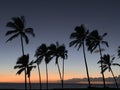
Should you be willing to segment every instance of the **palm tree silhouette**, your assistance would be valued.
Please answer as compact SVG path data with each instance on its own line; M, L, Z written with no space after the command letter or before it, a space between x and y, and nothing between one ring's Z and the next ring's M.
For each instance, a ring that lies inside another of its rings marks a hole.
M112 57L112 59L111 59L109 54L104 54L104 55L100 61L97 62L101 64L102 62L103 64L103 66L100 66L103 68L101 72L102 73L106 71L108 68L110 73L111 72L112 75L115 82L117 89L118 87L117 81L114 75L113 70L112 71L111 65L118 65L118 63L113 63L113 62L115 58L116 57Z
M108 48L108 42L104 41L103 38L108 34L106 33L102 34L104 35L99 35L98 31L96 30L93 31L88 35L86 40L86 44L88 47L88 51L90 51L92 53L98 46L100 54L100 58L102 58L102 53L101 44L105 44ZM105 82L105 80L104 73L101 73L103 78L104 89L106 87ZM104 68L101 67L101 71L104 71L102 69ZM102 67L102 63L101 61L101 65Z
M60 78L62 85L62 89L63 87L64 83L63 85L64 77L64 59L67 59L67 50L66 50L64 45L59 45L59 44L57 41L56 44L52 44L48 47L49 49L49 53L53 56L51 57L55 57L55 61L56 59L55 64L57 65ZM61 72L58 60L58 59L60 56L63 60L63 68L62 66L63 70L62 68L62 74L61 76Z
M38 48L35 53L36 60L33 62L36 63L38 68L39 80L40 90L42 89L41 74L39 65L41 64L42 60L41 56L40 58L39 55L39 48ZM40 52L41 52L41 51L40 50Z
M34 38L35 35L32 28L26 28L25 25L26 24L25 17L23 16L19 17L12 17L12 21L10 21L5 25L8 27L12 29L13 30L10 30L6 32L6 36L11 35L11 36L6 42L10 41L19 36L20 36L22 50L22 54L24 55L24 51L23 40L24 37L26 44L30 43L29 42L29 40L27 34L31 34Z
M48 66L47 65L50 61L52 59L49 53L48 52L48 46L45 45L47 44L42 44L37 48L35 56L38 58L43 59L45 60L46 70L46 89L48 90Z
M64 60L68 58L68 54L67 56L68 51L66 50L65 45L62 45L59 49L60 55L63 60L63 64L62 75L62 88L64 88Z
M32 64L34 64L33 60L28 64L27 69L27 73L29 81L29 86L30 90L31 90L31 82L30 78L31 76L31 72L33 68L35 68L37 67Z
M75 32L74 32L70 35L70 39L75 39L69 43L70 48L72 46L73 46L77 47L78 45L78 51L82 45L83 48L84 62L85 62L86 70L89 86L90 87L91 87L89 74L87 62L86 57L85 48L85 44L86 38L89 32L88 29L87 31L85 27L82 23L81 26L79 26L75 27Z
M24 70L25 78L25 90L27 90L27 76L26 78L27 73L27 69L29 61L29 55L27 54L28 55L23 55L20 57L18 59L15 66L14 65L14 69L19 69L16 74L20 75Z
M61 81L62 79L62 77L60 67L58 61L59 56L60 58L58 48L60 47L58 42L57 41L55 46L55 44L51 44L48 48L51 50L49 51L53 57L57 57L56 58L55 64L57 65L60 78Z

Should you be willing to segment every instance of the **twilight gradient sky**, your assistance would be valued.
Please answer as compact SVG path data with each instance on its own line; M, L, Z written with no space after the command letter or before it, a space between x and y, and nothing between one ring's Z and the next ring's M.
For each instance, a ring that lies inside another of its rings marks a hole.
M65 63L65 79L76 78L81 78L86 77L86 75L83 57L82 49L78 52L76 48L72 47L70 49L69 44L70 40L69 37L72 32L73 32L75 27L82 24L85 24L87 28L91 31L95 29L97 29L101 35L105 32L109 33L108 34L104 39L109 42L110 47L105 49L107 50L103 53L109 53L110 55L117 54L117 48L120 44L120 11L120 1L118 0L0 0L0 53L0 82L21 82L25 80L23 80L24 74L20 75L21 76L16 75L16 70L13 69L18 57L21 56L21 47L19 38L17 38L12 41L7 43L5 41L10 37L5 37L5 33L10 29L5 26L7 22L11 20L11 17L24 15L26 18L26 23L27 21L26 27L31 27L33 28L36 35L35 38L29 36L30 42L28 45L24 45L25 49L25 53L29 53L30 54L30 58L31 60L35 59L34 56L35 51L40 44L45 43L48 45L57 41L61 44L65 43L65 45L68 50L68 58ZM99 65L98 66L97 62L99 59L99 54L92 54L92 55L88 52L86 52L87 56L88 65L90 73L90 77L101 77ZM49 81L59 80L58 72L54 61L53 59L48 66L49 70ZM31 78L33 82L37 82L38 78L37 69L34 69L32 73L32 77ZM42 78L43 82L45 79L45 66L43 61L41 65ZM116 76L120 74L120 68L116 67L112 67ZM105 75L106 77L111 76L111 73L106 72ZM116 57L116 62L120 63L120 61Z

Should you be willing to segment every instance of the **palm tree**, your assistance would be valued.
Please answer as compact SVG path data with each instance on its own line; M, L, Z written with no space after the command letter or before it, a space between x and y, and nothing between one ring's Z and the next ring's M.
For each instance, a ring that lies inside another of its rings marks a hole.
M85 48L85 44L86 38L89 32L88 29L87 31L83 24L80 25L82 26L79 26L75 27L75 32L74 32L70 35L70 39L75 39L69 43L70 48L72 46L73 46L77 47L78 45L78 51L82 45L83 48L83 52L84 58L86 69L87 76L89 85L89 87L91 87L89 74L87 62L86 57Z
M112 75L115 82L117 89L118 87L117 81L114 75L113 71L111 67L111 65L118 65L118 63L113 63L113 62L115 58L116 57L112 57L112 59L111 59L109 54L106 55L105 53L104 55L100 61L97 62L99 63L103 63L103 66L100 66L103 68L101 72L102 73L106 71L108 68L110 73L111 72Z
M49 51L53 58L54 56L56 61L55 62L56 66L57 65L60 78L62 84L62 88L63 88L64 74L64 59L67 59L67 50L66 50L64 45L59 45L59 44L57 41L56 44L52 44L48 47L49 49ZM61 72L58 60L58 59L60 56L63 60L63 65L62 74L61 76Z
M25 90L27 90L27 79L26 74L27 76L27 70L29 59L29 55L27 54L28 55L23 55L20 57L18 59L15 66L14 65L14 69L19 69L16 74L20 75L24 70L25 78Z
M86 40L86 44L88 47L88 51L90 51L92 53L98 46L100 54L100 58L102 58L102 53L101 44L105 44L108 48L108 42L104 41L103 38L108 34L106 33L102 34L104 35L99 35L98 31L96 30L93 31L88 35ZM104 89L106 87L105 82L105 80L104 73L101 73L103 78ZM102 68L101 66L101 71L103 71ZM101 65L102 67L102 63L101 61Z
M45 60L46 70L46 89L48 90L48 66L47 65L50 61L52 59L49 53L48 52L48 46L45 45L47 44L43 44L39 46L36 51L37 53L34 55L38 58L43 59Z
M63 87L64 83L64 60L67 59L68 55L67 54L68 51L66 50L65 45L62 45L59 49L59 51L60 55L63 60L63 64L62 75L62 88L64 88L64 85Z
M29 85L30 89L31 90L31 82L30 78L31 76L31 72L33 68L36 68L36 66L32 65L35 63L32 61L28 64L27 69L27 73L29 81Z
M12 29L13 30L10 30L6 32L6 36L11 35L11 36L6 42L10 41L14 39L19 36L20 36L22 50L22 54L24 55L24 51L23 40L24 37L26 44L30 43L29 42L29 40L27 34L31 34L34 38L35 35L32 28L26 28L25 25L26 24L25 17L23 16L19 17L12 17L12 21L10 21L5 25L8 27Z
M38 68L39 80L40 90L42 89L41 76L40 68L39 65L41 64L42 60L42 58L38 57L39 55L38 56L39 50L37 49L35 53L35 57L38 58L33 62L36 63Z
M49 51L51 54L53 58L54 56L56 60L55 63L57 65L60 78L61 81L62 79L60 67L58 61L59 56L60 58L58 50L59 46L60 48L58 41L55 46L55 44L52 44L48 47L50 51Z

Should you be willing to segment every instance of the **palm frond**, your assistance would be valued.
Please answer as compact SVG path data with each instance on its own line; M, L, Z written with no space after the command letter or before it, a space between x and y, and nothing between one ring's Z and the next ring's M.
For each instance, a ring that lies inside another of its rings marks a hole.
M102 69L101 73L103 73L109 68L107 67L106 67Z
M75 48L78 44L78 46L77 50L79 51L79 50L83 44L82 42L80 43L76 43L76 44Z
M20 30L18 18L20 17L13 17L11 18L13 22L16 26L17 30L19 28Z
M33 65L34 63L33 59L29 64L29 65Z
M101 36L104 37L108 34L106 33L105 33Z
M117 52L118 52L118 56L120 59L120 46L119 46Z
M23 69L18 70L16 74L20 75L25 69L26 68L21 68Z
M36 63L39 65L42 61L43 59L43 55L42 57L39 57L33 62Z
M103 60L100 60L96 63L99 64L100 64L104 62Z
M111 62L110 60L111 65L115 59L115 57L112 57Z
M104 41L101 42L101 43L106 45L108 48L109 46L108 42Z
M76 39L77 35L77 34L78 33L74 32L70 35L70 39Z
M51 61L52 57L48 56L45 56L45 63L47 64Z
M31 34L34 38L35 34L33 31L33 28L26 28L25 31L26 33Z
M30 77L30 74L33 68L36 68L36 66L28 66L27 68L27 72L25 73L29 76L27 77Z
M6 35L14 34L18 32L17 30L9 30L11 31L7 31L5 35L8 36Z
M114 63L111 65L118 66L120 67L120 64L116 63Z
M51 52L51 54L56 52L57 47L56 46L55 44L50 44L49 48L48 46L49 52L50 54Z
M23 55L20 57L18 59L16 63L17 64L23 64L21 65L27 66L27 65L29 61L29 55L27 54L28 55Z
M19 68L23 68L25 66L21 65L15 65L14 68L15 69Z
M77 41L78 40L74 40L69 43L69 47L71 47L75 45Z
M104 64L100 67L105 68L108 66L105 64Z
M26 24L25 16L21 16L21 20L24 25Z
M15 29L17 28L16 24L12 23L14 22L9 22L5 25L8 27Z
M22 35L25 40L26 44L30 43L29 42L29 40L26 34L24 33L22 33Z
M14 35L9 38L6 42L10 41L17 37L19 34L20 33L18 33Z
M19 29L23 30L24 26L24 24L21 19L21 17L13 17L12 19L17 27Z

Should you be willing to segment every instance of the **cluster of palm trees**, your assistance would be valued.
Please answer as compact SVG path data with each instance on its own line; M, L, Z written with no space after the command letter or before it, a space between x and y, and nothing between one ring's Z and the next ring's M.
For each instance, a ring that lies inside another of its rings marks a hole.
M99 59L98 64L100 64L102 77L103 79L103 84L105 89L106 87L105 78L104 73L108 68L109 70L112 74L113 77L115 81L116 87L118 88L117 80L116 79L112 70L111 65L115 65L120 66L120 64L116 63L113 63L113 62L115 58L114 56L111 60L111 58L109 54L106 54L102 55L102 51L104 51L103 47L102 49L101 46L102 44L107 45L105 46L109 47L108 42L103 40L103 38L108 34L106 33L102 34L104 35L99 35L98 30L94 30L91 32L90 33L88 29L85 29L87 28L83 25L85 24L81 24L80 26L76 26L75 28L75 32L71 33L70 38L71 39L73 40L69 43L70 47L73 46L78 47L77 51L78 50L79 50L82 45L84 57L85 67L86 65L86 71L88 80L88 84L89 86L87 87L91 87L89 72L87 63L85 49L85 45L87 46L87 50L91 52L91 53L97 49L97 46L99 50L97 52L101 53L100 54L100 61ZM120 58L120 47L118 47L118 55Z
M48 90L48 68L47 66L50 61L54 58L56 59L55 64L57 65L59 73L60 78L62 85L62 89L64 84L63 80L64 82L64 60L67 59L67 51L64 44L60 45L59 44L57 41L56 44L50 44L50 46L48 46L45 44L41 44L37 49L35 53L36 60L29 62L29 54L24 54L24 49L23 40L24 38L27 45L29 42L29 40L27 34L31 34L34 38L35 35L32 28L26 28L25 25L25 17L23 16L19 17L14 17L13 16L12 21L8 22L6 26L11 28L13 29L6 32L6 37L7 35L11 35L11 36L7 41L7 42L12 40L17 37L20 36L20 38L22 49L22 56L19 57L17 61L15 67L14 65L14 69L20 69L16 73L20 75L24 70L25 76L25 90L27 90L27 75L29 79L29 87L31 90L31 84L30 77L31 73L30 75L32 69L36 67L36 66L32 64L36 63L37 64L39 76L40 88L41 90L42 88L41 82L41 78L40 67L39 66L42 60L45 60L46 68L46 86ZM59 58L63 59L63 61L62 72L60 69L59 62Z
M63 87L64 73L64 61L66 58L67 60L67 50L65 48L64 43L63 45L59 45L59 44L57 41L56 44L52 44L49 46L48 46L45 44L41 44L37 49L35 53L35 57L36 57L35 63L37 63L39 75L40 86L41 88L41 78L39 65L43 59L45 60L46 70L46 84L47 86L46 86L48 90L48 68L47 66L50 61L51 61L54 57L56 61L55 62L56 66L57 65L60 78L62 85L62 89ZM58 59L60 58L63 59L63 61L62 72L61 72Z
M29 55L25 55L24 53L24 49L23 40L24 39L27 45L29 42L29 40L27 34L29 34L33 36L34 37L35 35L33 31L33 28L26 28L25 26L26 20L25 22L25 17L23 16L19 17L14 17L10 18L13 19L7 23L6 26L10 28L10 30L6 32L5 36L6 35L7 36L11 35L11 36L6 42L10 41L19 36L20 38L22 50L22 56L18 58L18 59L15 66L14 65L15 70L17 68L19 69L17 73L17 74L21 74L22 71L26 72L25 73L25 89L27 89L27 76L28 74L29 81L30 83L30 71L31 71L33 67L34 67L36 66L32 66L32 63L34 62L30 62L29 64ZM31 83L30 86L31 88Z
M10 30L6 32L6 36L11 35L11 36L7 41L7 42L10 41L19 36L20 38L22 50L22 56L19 57L14 68L15 69L19 69L17 72L17 74L21 74L24 70L25 76L25 90L27 90L27 76L29 80L29 87L31 90L31 83L30 78L32 69L36 67L36 66L37 64L39 79L40 89L42 89L41 78L41 76L40 65L43 60L45 61L46 69L46 87L48 90L48 66L47 66L51 60L55 59L55 63L58 69L59 76L61 81L61 85L63 89L64 87L64 60L67 59L68 55L67 56L68 51L66 49L64 44L60 45L57 41L55 44L53 43L48 46L45 44L44 43L42 44L36 49L35 54L36 59L31 61L30 63L29 58L29 54L25 54L24 49L24 47L23 38L28 45L29 41L27 34L29 34L33 36L34 37L35 35L33 31L33 28L26 28L25 25L26 21L24 16L19 16L21 17L13 17L11 21L6 24L7 27L11 28ZM86 49L92 53L93 52L98 48L99 49L100 57L100 61L99 59L98 64L100 63L102 78L103 78L103 82L104 88L106 87L105 80L104 72L108 69L112 74L115 81L116 87L118 88L117 80L116 79L114 75L112 70L111 65L115 65L120 66L120 64L116 63L113 63L114 59L115 59L113 56L112 60L109 54L106 54L102 55L102 51L105 50L101 48L101 45L104 44L108 47L109 46L107 42L103 40L107 33L102 34L104 35L99 35L98 31L97 30L93 30L91 33L84 25L84 24L79 25L81 26L77 26L76 25L75 30L72 34L71 32L70 39L72 40L69 44L70 48L72 46L78 47L77 50L80 50L81 46L83 49L83 54L86 70L88 81L88 87L91 87L91 85L89 73L87 62L86 54L85 49ZM59 62L59 58L63 59L62 60L62 68L60 68ZM120 46L118 49L118 55L120 58ZM35 63L36 65L34 65Z

